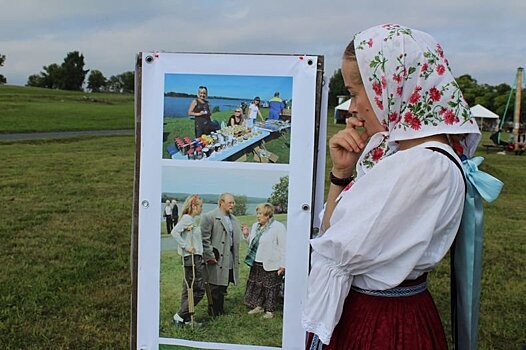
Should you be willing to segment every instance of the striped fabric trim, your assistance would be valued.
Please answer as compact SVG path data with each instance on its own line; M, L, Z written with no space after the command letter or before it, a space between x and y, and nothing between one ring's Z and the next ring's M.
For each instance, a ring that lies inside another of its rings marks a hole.
M315 333L311 341L311 346L310 344L309 350L322 350L323 348L323 344L319 339L319 338Z
M396 287L391 289L383 290L371 290L363 289L352 285L352 290L364 294L373 296L384 297L401 297L412 296L421 293L427 289L427 281L425 281L417 285L404 287Z

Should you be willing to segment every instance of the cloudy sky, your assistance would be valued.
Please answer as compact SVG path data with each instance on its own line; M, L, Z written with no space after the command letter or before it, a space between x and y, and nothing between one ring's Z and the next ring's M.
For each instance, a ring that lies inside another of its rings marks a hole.
M274 167L262 170L261 164L248 164L241 168L224 167L221 161L216 163L214 168L209 167L215 165L209 163L200 165L207 165L208 167L185 167L183 172L180 167L163 167L162 176L162 192L177 193L218 194L225 192L229 192L236 195L245 195L249 197L254 197L269 198L273 191L273 186L279 182L280 178L288 175L288 171L277 169ZM211 181L211 175L212 173L215 181Z
M273 53L320 54L325 56L326 74L330 77L339 64L342 51L354 33L374 25L385 23L398 23L429 32L442 44L449 59L454 75L470 74L480 82L492 84L504 83L513 84L516 67L526 65L526 30L520 25L526 17L526 0L444 0L440 1L340 0L319 1L305 0L270 0L257 2L244 0L151 0L147 1L125 0L26 0L14 1L0 0L0 53L7 56L6 64L0 70L10 84L24 85L29 75L39 73L44 65L62 62L67 52L78 50L85 55L86 68L101 70L106 77L134 69L134 59L137 52L157 50L180 52Z

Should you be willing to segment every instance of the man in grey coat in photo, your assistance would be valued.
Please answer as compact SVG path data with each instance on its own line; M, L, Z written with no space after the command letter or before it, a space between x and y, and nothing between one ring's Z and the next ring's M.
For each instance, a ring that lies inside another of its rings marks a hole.
M208 274L208 281L212 295L214 316L216 316L224 314L224 298L226 294L229 283L237 284L239 273L239 243L241 235L241 225L237 219L233 214L233 209L235 205L234 196L229 193L223 193L219 196L218 207L202 215L200 224L203 243L203 256L207 264Z

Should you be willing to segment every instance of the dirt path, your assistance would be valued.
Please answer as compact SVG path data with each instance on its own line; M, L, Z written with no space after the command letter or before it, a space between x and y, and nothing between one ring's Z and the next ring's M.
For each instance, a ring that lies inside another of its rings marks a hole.
M0 134L0 141L23 141L27 140L48 139L58 139L75 137L82 136L103 136L134 135L134 129L118 129L114 130L93 130L73 131L51 132L16 133Z

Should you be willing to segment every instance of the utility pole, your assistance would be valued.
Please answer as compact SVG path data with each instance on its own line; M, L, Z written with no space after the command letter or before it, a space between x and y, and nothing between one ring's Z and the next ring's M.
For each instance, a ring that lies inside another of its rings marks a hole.
M517 70L517 76L516 93L514 113L514 126L513 133L514 137L515 149L519 146L517 144L518 142L519 133L520 125L520 118L521 98L522 86L523 72L523 68L519 67Z

